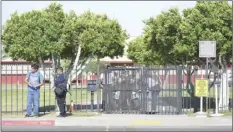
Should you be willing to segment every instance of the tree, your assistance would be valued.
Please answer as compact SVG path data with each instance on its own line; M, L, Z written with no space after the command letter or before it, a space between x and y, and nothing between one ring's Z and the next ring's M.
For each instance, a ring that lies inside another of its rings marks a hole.
M126 32L122 29L119 23L115 20L111 20L105 15L97 14L87 11L82 14L78 16L72 10L66 17L66 21L63 29L62 42L65 43L66 47L62 55L62 56L66 57L71 58L71 62L67 74L70 78L68 82L77 76L73 75L79 75L81 69L84 69L86 64L89 62L92 57L101 58L107 56L112 57L116 56L123 55L124 49L124 43L127 38Z
M215 75L218 73L218 69L221 68L223 72L221 78L226 81L221 82L226 86L222 89L227 89L226 87L228 87L226 69L226 65L230 63L232 50L231 46L232 36L232 6L227 3L229 2L226 1L222 2L198 2L194 8L187 9L183 11L184 19L180 27L182 36L181 43L180 47L186 47L187 50L184 52L177 50L176 54L186 55L188 59L195 60L195 65L201 65L205 64L203 59L199 59L198 52L198 40L215 40L217 44L216 45L216 58L213 60L209 58L209 62L211 67L209 74L213 71ZM187 78L191 85L191 89L189 89L189 93L194 97L194 86L190 81L189 77ZM187 75L191 76L191 70L187 70ZM214 81L209 87L210 89L213 85ZM217 75L213 79L216 80Z
M89 62L91 57L95 57L100 58L107 56L113 57L115 56L122 55L124 50L124 42L127 37L126 33L121 27L119 23L115 20L111 20L105 15L94 14L89 11L85 12L78 16L71 10L69 14L65 14L62 8L62 5L55 3L51 3L48 8L41 10L35 10L24 13L20 15L16 12L12 14L10 19L4 24L2 39L6 53L15 60L19 59L23 59L27 61L35 62L39 62L43 68L43 62L44 58L52 58L53 62L53 69L55 70L56 67L60 66L60 60L65 59L70 62L67 74L68 77L72 76L80 69L84 69L86 64ZM51 76L51 81L53 80Z
M146 27L145 26L143 37L144 37L143 46L137 46L134 43L136 50L130 50L132 51L131 55L136 54L144 45L144 47L148 46L147 50L152 48L153 54L159 55L161 60L163 60L162 64L168 65L169 64L183 65L186 70L183 70L187 76L187 82L186 88L191 97L194 97L194 86L191 81L191 77L194 72L194 68L192 71L192 66L197 65L202 65L206 63L203 59L199 59L198 53L198 40L216 40L217 44L217 57L214 66L214 61L209 60L212 67L216 68L221 67L225 69L226 64L229 64L232 50L231 47L232 31L231 33L232 25L232 13L231 11L232 7L226 2L198 2L194 8L185 9L183 12L183 16L179 14L178 10L173 8L166 12L162 12L160 15L155 18L148 19L145 23ZM132 59L138 60L138 58L134 58Z
M156 65L154 64L160 65L164 65L165 67L170 64L179 64L180 62L179 58L175 56L174 55L174 46L178 44L180 41L179 42L180 36L179 28L181 21L182 23L182 18L177 8L173 8L166 12L163 12L155 18L149 18L148 20L144 21L145 25L144 32L143 36L142 36L131 42L128 52L129 52L129 57L137 62L140 62L148 65L149 64ZM168 79L168 70L165 70L165 76L164 83L162 83L162 87L164 88L166 87L166 83ZM161 83L162 81L163 80L159 77Z
M64 13L61 4L52 3L49 7L41 11L34 10L24 13L20 15L16 12L12 14L10 19L7 20L3 28L2 40L4 47L5 52L12 58L15 60L19 59L23 59L27 61L35 62L39 62L43 69L43 62L45 57L49 57L51 54L55 54L61 52L64 47L59 41L64 20Z
M129 42L128 49L127 48L128 57L138 64L151 65L157 65L161 64L161 57L157 54L152 51L153 50L149 48L144 42L144 37L142 36L140 36L135 39Z
M165 65L172 64L179 64L180 62L178 57L174 56L174 48L180 41L180 35L179 28L181 21L182 23L182 18L177 8L173 8L166 12L163 12L155 18L151 18L145 21L144 39L144 43L151 49L152 49L154 53L158 54L160 56L161 64Z
M181 43L183 47L185 46L187 50L184 52L176 50L178 54L187 55L189 59L195 60L199 60L198 53L198 41L201 40L216 40L217 46L217 58L219 61L219 57L223 59L228 63L230 62L231 47L232 31L231 32L232 24L232 10L231 12L232 7L228 4L229 3L225 1L223 2L197 2L196 6L193 8L187 9L183 11L184 17L184 19L180 27L182 36Z
M194 8L187 9L183 11L184 17L182 24L180 25L180 29L182 36L181 42L178 47L182 47L186 50L181 51L182 48L178 48L174 51L176 51L176 55L183 56L187 57L185 62L189 64L193 64L186 60L195 60L194 64L199 65L203 64L204 60L200 59L199 60L198 51L199 40L216 40L217 55L215 63L209 59L213 68L214 66L216 72L217 67L221 67L226 73L226 65L230 63L231 54L232 50L231 46L232 34L232 7L226 2L198 2ZM194 87L192 84L192 88L190 92L194 97ZM188 74L194 73L189 70L187 73Z

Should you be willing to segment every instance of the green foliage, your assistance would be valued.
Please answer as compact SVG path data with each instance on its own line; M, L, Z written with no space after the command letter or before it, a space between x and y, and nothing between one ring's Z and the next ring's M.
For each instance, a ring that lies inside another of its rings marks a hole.
M61 52L64 46L59 42L60 34L61 36L61 31L64 20L64 13L61 5L54 3L52 3L49 7L41 11L34 10L24 13L20 15L16 12L12 14L10 20L9 18L3 28L2 40L5 50L8 55L14 59L24 59L30 61L38 62L40 58L43 58L50 55L52 53L57 53Z
M126 32L122 29L119 23L115 20L110 20L107 16L103 14L97 14L87 11L80 15L75 14L75 12L71 11L67 14L62 10L62 5L55 3L51 3L46 9L40 10L35 10L24 13L20 15L16 12L12 14L10 19L8 19L4 26L3 31L2 40L4 45L4 49L9 56L16 60L19 59L25 59L23 60L38 62L43 60L40 59L51 57L64 59L69 61L71 66L77 55L79 45L81 45L81 54L80 59L82 63L87 58L91 55L98 58L102 58L106 56L114 57L115 56L123 55L124 49L124 43L127 38Z
M130 42L128 46L128 51L127 49L128 57L133 60L138 64L152 65L156 65L161 63L160 56L154 53L153 52L151 48L150 50L146 44L145 46L145 43L143 41L144 38L141 36L138 37Z
M173 8L166 12L162 12L161 14L154 18L150 18L144 22L145 24L144 32L142 36L131 42L128 51L128 56L135 61L139 63L147 64L151 64L158 63L162 65L167 64L190 64L188 65L200 64L199 53L199 40L216 40L217 46L217 59L221 56L229 63L231 58L231 54L232 50L231 46L232 34L232 6L227 3L226 1L222 2L211 2L197 2L195 7L183 10L182 14L180 14L177 8ZM157 56L154 58L152 57Z
M62 38L62 40L67 46L65 50L64 49L65 55L72 56L73 56L76 52L78 45L81 45L82 49L82 54L81 58L84 58L91 54L99 58L102 58L106 56L115 57L113 56L123 55L124 49L124 42L127 38L126 32L124 31L116 20L111 20L105 15L101 15L93 13L89 11L87 11L82 14L78 16L77 17L73 11L66 16L67 17L66 22L64 28L64 32Z
M179 26L182 20L180 13L179 15L179 10L176 8L172 8L167 12L163 12L155 18L151 18L146 21L145 22L145 26L146 24L144 35L145 33L145 38L144 40L145 44L149 46L153 51L153 52L157 54L161 57L160 60L162 60L161 63L162 64L177 63L176 61L173 50L175 45L179 44L180 35L179 32Z
M90 62L86 67L85 70L86 72L97 73L97 58L93 58ZM99 71L100 69L100 73L103 72L104 66L104 64L103 63L99 63L100 67Z
M227 1L223 2L197 2L196 6L193 8L184 10L183 12L184 16L184 20L183 20L181 25L180 26L182 37L181 42L181 46L186 48L188 50L185 52L176 52L181 54L182 55L186 54L188 57L188 59L198 60L198 41L201 40L216 40L217 52L217 59L220 55L225 57L228 62L229 62L230 58L230 54L232 50L231 46L232 34L232 8L228 3Z

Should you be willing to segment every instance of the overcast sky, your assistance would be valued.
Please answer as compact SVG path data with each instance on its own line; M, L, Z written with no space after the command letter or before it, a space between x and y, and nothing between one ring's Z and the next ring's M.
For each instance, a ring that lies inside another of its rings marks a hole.
M110 18L114 18L117 19L124 29L126 29L130 36L138 36L142 33L144 24L143 26L142 20L144 20L150 18L148 17L155 16L161 13L161 11L165 11L172 7L176 7L182 10L186 8L194 7L194 6L196 2L194 1L62 1L58 3L62 4L65 11L66 12L67 12L71 9L75 11L79 14L89 9L93 12L98 13L106 13ZM6 21L6 20L10 18L10 14L17 10L20 13L26 12L35 9L42 9L48 6L51 2L47 1L2 1L2 23L3 25Z

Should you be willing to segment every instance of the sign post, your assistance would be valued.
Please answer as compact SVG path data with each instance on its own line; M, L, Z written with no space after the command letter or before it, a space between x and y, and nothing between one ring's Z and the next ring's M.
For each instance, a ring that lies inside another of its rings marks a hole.
M208 58L215 58L216 56L216 41L199 41L199 57L202 58L206 58L206 79L208 83ZM200 106L201 104L200 109L201 109L200 112L196 113L198 114L198 116L204 117L202 116L206 117L206 114L202 111L203 105L203 99L204 98L202 97L206 97L206 106L208 106L208 93L209 93L208 87L209 83L207 86L207 95L205 96L204 95L203 93L203 96L200 96Z
M200 116L206 115L205 114L203 111L203 101L202 103L203 97L208 97L208 83L209 83L207 79L197 79L195 82L195 96L199 97L201 98L200 107L200 112L197 114Z
M88 80L88 83L87 87L90 92L91 90L91 111L93 111L94 107L94 92L96 89L96 80Z

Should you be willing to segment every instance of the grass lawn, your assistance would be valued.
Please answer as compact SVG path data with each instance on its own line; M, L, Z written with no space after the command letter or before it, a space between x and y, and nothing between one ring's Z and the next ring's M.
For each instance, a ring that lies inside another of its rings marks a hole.
M22 111L26 109L27 97L27 88L22 88L24 89L2 89L2 111L8 111L6 112L17 111ZM67 104L71 104L70 103L72 99L75 104L90 104L91 96L90 92L85 89L74 89L71 91L72 95L71 97L70 94L67 93L67 99L66 97ZM50 89L44 89L42 88L40 92L40 107L51 106L55 106L55 96L54 92ZM95 92L94 96L94 100L97 100L97 92Z
M6 112L17 111L23 111L26 109L27 97L27 87L24 83L24 85L20 84L18 88L17 85L6 84L2 84L1 86L2 98L2 111ZM71 90L72 95L71 97L68 93L67 96L67 104L70 104L71 100L73 100L74 104L90 104L91 97L91 93L85 88L75 88ZM49 84L45 84L41 89L40 93L40 107L53 106L55 106L55 97L54 93L50 88L49 90L50 85ZM174 88L174 91L169 91L169 89L165 89L160 92L159 96L162 97L177 97L177 92ZM189 96L188 92L184 89L182 89L182 96L185 97L189 97ZM209 97L215 97L215 93L214 95L215 90L212 88L210 91ZM229 98L232 98L232 88L230 88L229 91ZM97 99L97 92L95 92L94 97L95 102ZM76 86L71 86L74 87Z

